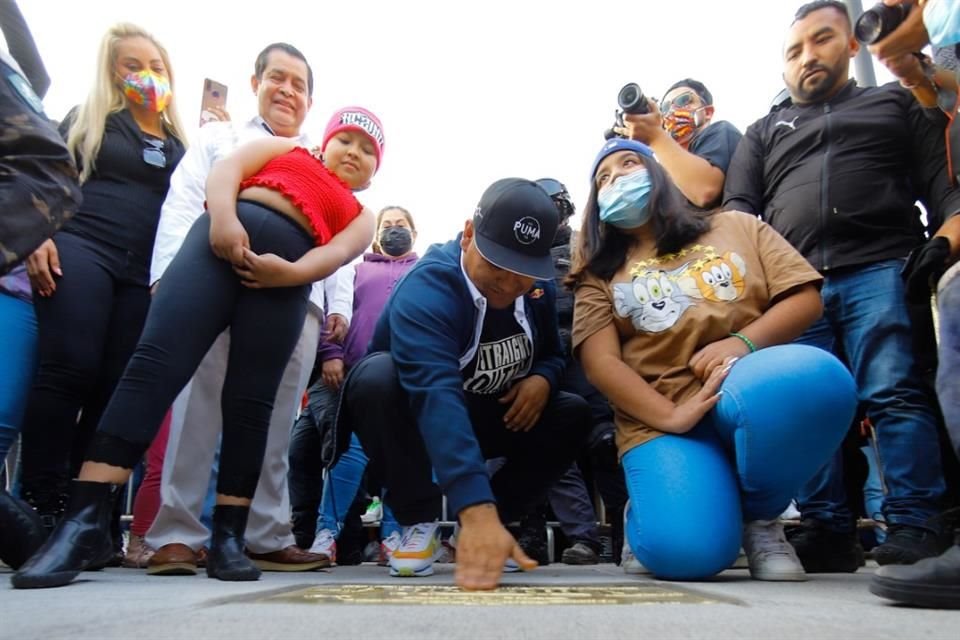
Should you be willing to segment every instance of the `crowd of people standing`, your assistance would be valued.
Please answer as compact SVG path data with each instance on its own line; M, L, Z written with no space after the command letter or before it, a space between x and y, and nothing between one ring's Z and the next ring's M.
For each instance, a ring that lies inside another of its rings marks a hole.
M787 97L744 131L714 117L713 96L703 81L680 79L638 113L624 113L593 160L578 232L568 226L577 209L559 179L500 178L485 189L457 237L418 254L416 214L394 205L374 213L360 202L384 160L384 124L371 109L350 105L334 112L316 144L301 130L315 92L313 71L304 54L288 43L269 43L256 58L251 82L259 113L238 121L222 110L190 137L178 117L172 61L161 43L138 25L117 24L104 35L89 96L59 122L59 137L42 112L43 73L33 46L12 46L4 109L32 110L32 134L49 153L25 167L50 215L33 224L22 196L5 195L24 223L0 225L5 276L0 279L0 342L7 371L0 389L0 459L20 441L17 482L0 493L0 557L14 569L14 588L62 587L84 570L121 564L159 575L205 573L223 581L257 580L263 571L308 571L349 561L336 544L370 491L377 499L377 562L395 576L425 576L442 555L455 555L457 584L468 589L494 589L504 571L529 570L548 559L542 533L550 510L568 535L562 562L594 564L601 554L593 497L595 485L618 534L615 556L627 571L669 580L704 579L726 570L742 555L754 580L801 581L816 573L855 572L864 562L851 486L850 433L865 425L876 453L869 477L883 491L873 591L884 598L930 606L960 607L960 558L952 534L949 439L959 448L955 287L960 241L955 109L945 105L957 81L917 51L960 42L960 11L943 0L914 1L903 25L870 48L899 81L866 88L847 76L860 45L843 2L816 0L800 7L786 33L782 56ZM133 527L123 534L116 498L146 458ZM935 289L940 321L939 364L919 345L932 334L931 295ZM781 514L795 502L800 524L786 531ZM457 524L444 540L443 513Z

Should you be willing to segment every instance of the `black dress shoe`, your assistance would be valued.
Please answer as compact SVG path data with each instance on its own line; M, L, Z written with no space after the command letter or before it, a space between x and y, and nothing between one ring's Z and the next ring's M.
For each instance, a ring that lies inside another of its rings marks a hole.
M896 602L920 607L960 609L960 545L955 545L937 557L923 559L911 565L892 565L879 567L870 585L870 591L876 595Z

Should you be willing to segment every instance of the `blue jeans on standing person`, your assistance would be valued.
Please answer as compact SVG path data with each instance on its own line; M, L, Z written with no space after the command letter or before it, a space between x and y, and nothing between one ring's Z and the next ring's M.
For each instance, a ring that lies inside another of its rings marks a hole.
M37 324L33 306L30 302L0 291L0 377L0 469L19 433L29 391L32 384L37 361ZM0 486L4 483L0 477Z
M863 486L864 509L867 517L879 523L884 523L884 517L882 512L884 499L883 484L877 454L872 442L869 442L860 448L867 461L867 477ZM877 526L874 530L875 539L877 544L882 544L886 538L886 531Z
M939 314L940 338L938 353L939 361L936 384L938 396L948 433L958 458L960 458L960 261L953 265L939 281L937 296L937 306Z
M837 358L818 349L800 345L783 345L763 349L738 360L723 383L721 401L689 433L663 435L629 450L622 459L630 501L625 534L637 559L658 578L688 580L707 578L729 567L740 550L743 524L756 520L773 520L784 510L799 487L820 467L841 442L857 407L853 378Z
M364 452L356 435L352 433L349 447L329 472L324 480L322 497L317 526L317 533L326 528L338 535L342 528L347 514L356 496L369 460ZM381 537L385 538L395 531L399 532L401 528L394 517L392 512L385 502L381 501L383 512L381 523Z
M914 353L913 333L900 273L903 260L888 260L825 277L822 292L824 316L797 340L838 354L849 366L856 381L860 401L875 428L880 462L887 490L883 513L888 524L902 524L926 528L928 519L939 512L939 503L945 490L932 396L923 386ZM841 451L838 447L833 456L801 490L797 497L803 519L814 519L836 532L853 532L854 520L844 488Z

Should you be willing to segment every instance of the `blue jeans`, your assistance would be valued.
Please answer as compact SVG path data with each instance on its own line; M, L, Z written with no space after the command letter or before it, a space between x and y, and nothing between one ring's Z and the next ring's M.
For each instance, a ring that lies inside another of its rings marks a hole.
M960 262L941 281L942 285L938 291L937 301L940 325L939 362L936 385L939 399L947 430L958 458L960 458L960 273L952 273L960 268Z
M0 292L0 376L0 467L2 467L8 452L19 433L29 391L32 384L37 362L37 323L32 304L19 298Z
M879 463L873 443L869 443L859 448L867 460L868 470L867 477L863 487L864 509L867 517L879 522L884 522L884 517L882 511L884 502L883 485L880 474ZM882 544L886 538L886 532L879 527L874 530L875 539L878 544Z
M826 275L822 291L825 315L797 340L836 353L848 364L856 381L859 399L875 429L880 462L887 489L883 512L887 522L923 527L928 519L939 512L939 503L945 490L932 397L922 385L913 349L913 333L899 273L903 260L888 260L836 275ZM817 519L835 532L853 531L854 520L844 489L840 449L800 491L798 501L803 517Z
M326 528L333 531L336 537L342 529L344 521L358 491L369 460L364 452L356 435L352 433L349 448L325 477L317 527L317 533ZM383 516L381 522L381 537L386 538L393 532L402 530L386 502L382 500Z
M856 394L853 379L840 361L821 350L801 345L783 345L760 350L737 361L722 386L723 394L717 406L691 431L683 435L667 434L629 450L622 459L630 502L624 534L638 560L659 578L686 580L707 578L729 567L740 550L743 522L774 519L784 510L799 487L820 467L841 442L856 411Z

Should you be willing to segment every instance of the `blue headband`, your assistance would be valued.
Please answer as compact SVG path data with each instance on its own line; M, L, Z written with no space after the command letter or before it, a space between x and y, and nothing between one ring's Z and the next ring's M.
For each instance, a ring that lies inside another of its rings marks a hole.
M590 175L591 182L592 181L600 164L605 158L614 153L627 150L632 151L652 159L654 158L652 150L645 144L630 139L620 138L613 138L606 142L594 160Z

